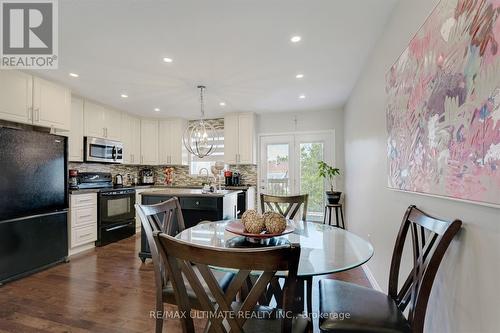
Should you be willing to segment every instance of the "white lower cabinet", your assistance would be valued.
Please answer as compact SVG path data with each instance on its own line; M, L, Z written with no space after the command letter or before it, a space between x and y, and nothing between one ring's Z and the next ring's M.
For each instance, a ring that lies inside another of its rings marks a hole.
M70 217L68 225L69 231L69 254L72 255L94 247L97 239L97 193L90 193L88 194L74 194L70 195Z

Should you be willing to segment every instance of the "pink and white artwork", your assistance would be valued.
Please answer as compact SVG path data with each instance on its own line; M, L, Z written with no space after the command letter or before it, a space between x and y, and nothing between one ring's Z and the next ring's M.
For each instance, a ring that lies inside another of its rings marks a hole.
M387 74L388 186L394 189L438 195L496 205L500 205L500 19L500 0L442 0L437 6L402 54Z

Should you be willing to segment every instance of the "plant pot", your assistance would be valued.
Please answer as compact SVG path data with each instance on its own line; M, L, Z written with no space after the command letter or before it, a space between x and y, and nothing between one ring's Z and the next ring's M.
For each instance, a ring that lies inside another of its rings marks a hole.
M328 203L331 204L338 204L340 200L342 192L332 191L326 191L326 195Z

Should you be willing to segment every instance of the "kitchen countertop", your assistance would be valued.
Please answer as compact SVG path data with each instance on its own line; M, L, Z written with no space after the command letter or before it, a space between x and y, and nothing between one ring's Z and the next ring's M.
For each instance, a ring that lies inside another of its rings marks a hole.
M141 193L142 196L166 196L173 197L171 196L184 197L223 197L228 195L236 194L242 192L239 190L223 190L218 192L210 193L212 192L206 193L202 193L201 189L176 188L165 188L163 189L153 189L150 191L146 191Z
M174 190L178 189L189 190L198 190L201 194L201 186L178 186L156 185L135 185L137 186L126 187L124 188L137 189L161 189L170 190L170 189ZM97 193L102 189L96 188L98 189L70 189L68 193L76 195L80 194ZM223 186L224 190L238 191L245 190L254 186L248 185L243 185L241 186ZM106 189L109 190L109 188Z

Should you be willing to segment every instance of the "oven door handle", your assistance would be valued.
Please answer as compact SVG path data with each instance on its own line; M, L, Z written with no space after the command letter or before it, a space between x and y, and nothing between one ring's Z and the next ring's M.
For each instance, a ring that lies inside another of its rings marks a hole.
M121 225L109 228L106 228L105 231L111 231L124 228L129 227L129 224L124 224L126 225Z

